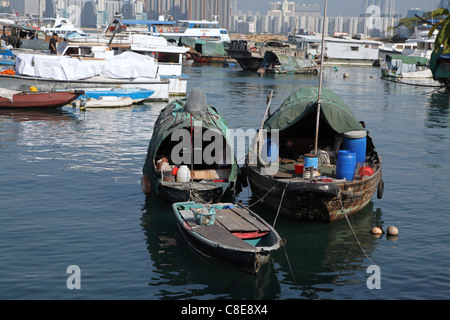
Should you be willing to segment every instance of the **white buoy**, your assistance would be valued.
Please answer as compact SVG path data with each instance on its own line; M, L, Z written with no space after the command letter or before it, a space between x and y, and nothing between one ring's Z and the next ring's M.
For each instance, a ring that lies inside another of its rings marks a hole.
M344 79L349 78L349 74L348 73L344 73L343 76L343 78L346 78Z
M388 235L392 235L397 236L398 234L398 229L394 226L390 226L389 228L388 226L387 233Z

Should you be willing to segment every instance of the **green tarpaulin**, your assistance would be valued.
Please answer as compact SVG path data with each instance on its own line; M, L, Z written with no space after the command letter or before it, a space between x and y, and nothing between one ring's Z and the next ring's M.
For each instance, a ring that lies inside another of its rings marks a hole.
M316 110L316 104L318 97L318 89L309 87L299 89L293 93L284 101L280 107L265 123L264 128L270 130L277 129L281 131L286 129L293 125L308 115L314 110ZM364 130L363 128L343 100L333 92L322 88L321 97L321 121L326 121L331 128L337 133L341 134L347 132L355 130Z
M423 65L427 65L429 64L429 60L427 58L410 56L400 55L386 55L386 61L389 62L395 60L399 60L406 64Z

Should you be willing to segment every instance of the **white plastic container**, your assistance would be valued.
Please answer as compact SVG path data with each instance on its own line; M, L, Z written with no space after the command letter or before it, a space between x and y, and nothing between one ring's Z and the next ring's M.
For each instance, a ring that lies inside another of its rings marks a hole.
M177 172L177 182L189 182L190 180L190 169L185 165L181 165Z

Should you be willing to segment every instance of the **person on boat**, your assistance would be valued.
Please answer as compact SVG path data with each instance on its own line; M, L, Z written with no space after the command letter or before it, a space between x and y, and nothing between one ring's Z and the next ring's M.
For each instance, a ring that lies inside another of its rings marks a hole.
M51 54L57 54L56 48L57 44L58 35L55 33L54 32L51 38L50 37L49 45L49 49Z
M284 145L282 149L282 156L283 158L292 159L296 159L297 157L293 149L294 143L292 139L293 138L287 137L284 141Z

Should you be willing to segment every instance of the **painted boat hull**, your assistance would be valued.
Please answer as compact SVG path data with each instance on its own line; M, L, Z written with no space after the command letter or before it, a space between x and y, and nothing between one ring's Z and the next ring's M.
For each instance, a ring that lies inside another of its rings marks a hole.
M246 171L252 193L259 199L264 198L261 204L274 212L280 211L280 215L292 220L315 221L328 223L344 219L345 215L350 216L362 210L370 201L379 188L382 181L381 160L379 166L372 176L363 180L355 180L338 183L322 183L318 182L314 183L308 180L290 181L287 187L288 181L277 180L271 176L266 176L259 173L259 169L255 166L247 166ZM278 208L282 199L281 208ZM284 197L282 192L285 191Z
M34 92L20 93L13 96L11 100L6 98L0 97L0 107L5 108L55 108L62 107L69 104L80 96L85 91L78 90L76 91L52 92Z
M151 90L137 89L133 90L131 89L127 90L123 89L111 90L103 90L87 90L84 95L88 98L96 99L100 99L102 97L118 97L116 98L128 97L135 103L145 100L149 99L154 92Z

